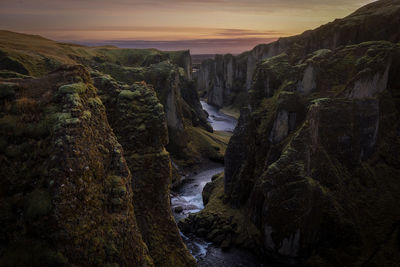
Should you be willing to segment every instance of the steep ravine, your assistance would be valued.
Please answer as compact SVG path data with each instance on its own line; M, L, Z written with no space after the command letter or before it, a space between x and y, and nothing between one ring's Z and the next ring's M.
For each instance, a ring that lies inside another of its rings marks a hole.
M199 171L194 172L184 177L183 183L172 192L171 205L176 221L186 218L191 214L201 211L204 207L202 193L204 188L210 181L224 170L223 164L214 163L210 163L201 167ZM263 266L255 256L249 252L233 248L228 251L224 251L213 243L208 241L204 238L198 237L192 234L185 235L181 233L183 239L192 255L197 259L199 266ZM201 101L204 110L208 111L209 117L209 121L212 126L214 131L223 131L232 132L235 127L237 122L235 119L220 112L214 107L209 105L203 101Z

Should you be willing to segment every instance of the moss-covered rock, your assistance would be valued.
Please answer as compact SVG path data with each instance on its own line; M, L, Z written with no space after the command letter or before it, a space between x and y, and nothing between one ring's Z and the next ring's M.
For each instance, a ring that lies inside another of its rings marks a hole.
M164 147L168 142L168 129L163 106L159 101L153 87L143 82L127 86L117 82L111 78L106 81L102 76L94 77L94 82L97 87L107 109L108 120L116 133L118 140L124 148L124 154L133 176L132 178L134 195L133 197L137 221L145 242L149 249L150 254L157 266L186 266L196 264L184 245L172 216L169 197L169 188L171 184L172 172L169 154ZM124 194L125 188L120 186L120 177L112 176L111 190L116 197ZM119 198L113 198L114 205L119 203Z
M2 217L0 266L51 266L92 265L103 266L109 264L141 266L152 266L153 262L143 241L134 214L131 182L131 175L121 151L121 147L108 124L104 106L97 98L96 90L90 82L89 73L81 66L64 66L59 70L39 79L24 79L12 80L16 84L14 93L15 98L0 104L0 129L3 149L0 156L1 193L0 191Z
M77 84L72 84L64 85L60 87L59 86L58 92L61 94L81 94L85 92L87 87L87 85L83 83L75 83Z
M261 246L260 254L288 263L300 263L310 265L356 265L371 264L386 265L399 260L397 254L391 251L399 251L398 245L393 246L392 240L399 214L397 209L399 184L395 177L400 177L397 156L400 142L398 132L399 125L396 119L399 115L396 92L400 89L395 69L400 61L400 46L389 42L377 41L342 47L331 51L324 50L306 55L302 60L294 62L284 54L266 59L256 68L253 85L250 92L250 107L244 111L228 147L225 159L225 189L223 198L240 213L246 214L261 234L253 237L252 241ZM221 209L211 205L211 199L204 212L211 213ZM386 259L374 255L390 254Z

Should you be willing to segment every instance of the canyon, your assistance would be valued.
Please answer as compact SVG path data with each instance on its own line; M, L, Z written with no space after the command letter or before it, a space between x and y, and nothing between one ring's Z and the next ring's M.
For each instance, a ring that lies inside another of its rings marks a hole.
M225 108L237 105L231 100L245 93L247 102L235 107L241 109L239 121L225 153L225 172L205 187L207 204L204 210L179 223L184 232L200 234L221 245L246 248L271 261L281 264L315 266L393 266L399 263L399 211L398 204L399 176L399 79L400 3L396 1L376 1L348 16L297 36L282 38L271 44L257 46L251 51L238 56L219 56L202 64L198 76L200 89L205 88L209 103ZM242 83L237 87L232 84L232 80ZM234 88L242 88L240 92Z
M277 265L324 266L397 266L400 262L400 81L400 2L396 0L381 0L366 5L348 16L296 36L282 38L269 44L263 44L239 55L217 55L212 59L202 60L197 71L192 72L192 58L189 51L166 52L153 49L124 49L111 46L91 47L57 42L35 35L0 30L0 266L273 266Z

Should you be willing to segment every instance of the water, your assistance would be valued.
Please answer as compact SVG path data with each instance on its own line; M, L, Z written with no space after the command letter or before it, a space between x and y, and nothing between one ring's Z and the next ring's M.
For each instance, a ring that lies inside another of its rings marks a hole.
M222 113L216 108L210 105L203 101L200 101L203 108L205 110L208 112L209 116L208 120L215 131L222 131L233 132L234 128L236 127L237 121L236 119L232 117Z
M183 218L186 218L190 213L194 213L198 212L204 208L202 197L202 192L205 185L210 182L213 175L218 174L224 171L224 166L221 164L215 164L217 163L208 165L205 169L198 172L199 173L194 173L184 178L181 186L176 190L175 195L171 199L171 203L172 209L179 207L183 207L183 212L179 213L174 213L174 216L177 221Z
M233 248L226 252L201 238L191 235L185 235L181 233L182 238L193 256L195 257L198 262L199 266L215 267L213 266L225 267L247 266L252 267L263 266L255 256L248 252ZM189 175L183 179L183 183L176 189L171 198L171 205L173 210L178 207L182 208L182 213L173 212L176 221L185 218L191 213L195 213L201 211L204 207L202 197L202 192L206 183L210 182L213 175L221 173L224 169L223 164L211 163L208 166L195 173ZM209 121L215 131L224 131L233 132L237 122L234 118L221 113L215 108L202 101L201 102L202 106L209 114Z
M204 207L202 197L202 192L206 183L210 182L213 175L220 173L224 170L223 164L211 164L203 170L185 177L181 186L174 192L176 194L171 199L171 206L173 210L177 207L183 208L183 211L179 213L173 212L176 221L187 217L191 213L195 213L201 211ZM183 239L192 255L198 260L205 258L210 247L211 243L208 242L191 234L187 236L181 233Z

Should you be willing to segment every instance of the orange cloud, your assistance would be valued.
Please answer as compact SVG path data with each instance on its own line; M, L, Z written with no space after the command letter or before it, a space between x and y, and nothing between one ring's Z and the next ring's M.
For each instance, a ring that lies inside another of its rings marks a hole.
M372 0L333 0L329 1L311 0L142 0L34 0L0 0L0 29L23 32L42 35L49 38L65 41L96 42L111 40L128 40L171 41L225 39L235 40L240 39L249 41L239 41L240 45L246 42L253 45L252 40L261 40L292 35L328 22L338 17L342 17ZM226 52L234 51L248 46L238 45L238 49L229 48ZM217 49L214 43L210 49Z

